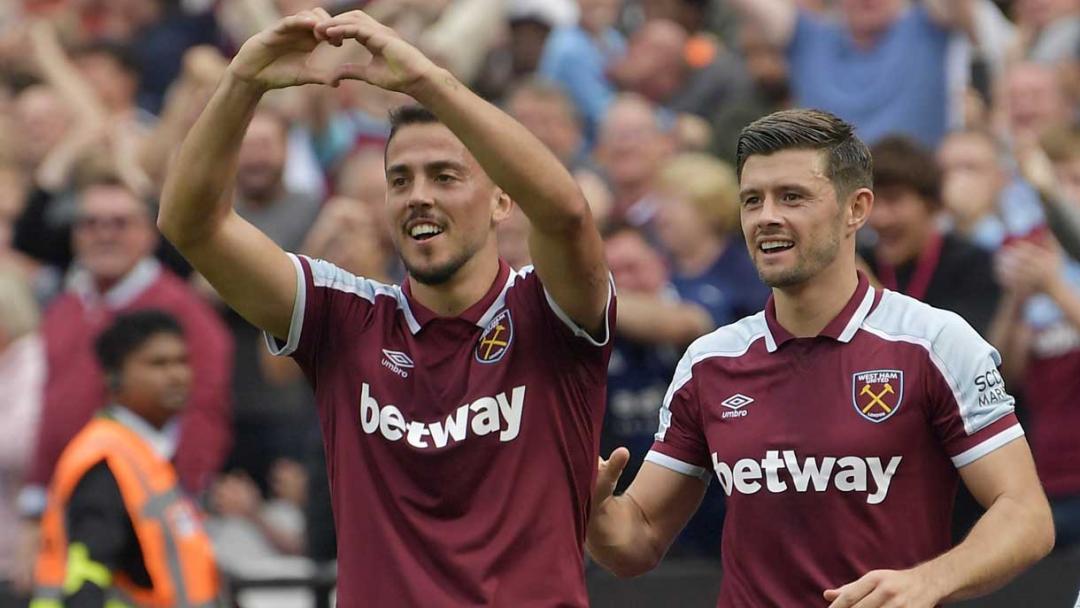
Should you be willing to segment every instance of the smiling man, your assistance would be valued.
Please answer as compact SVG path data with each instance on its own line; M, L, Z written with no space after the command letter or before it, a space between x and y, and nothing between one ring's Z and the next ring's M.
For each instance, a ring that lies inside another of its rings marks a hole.
M291 16L246 43L231 64L218 90L185 142L165 190L158 226L239 313L268 333L272 351L296 358L314 386L326 451L338 539L338 596L341 606L586 606L583 548L603 410L613 296L601 241L584 198L564 166L527 129L479 98L383 25L358 10L332 18L322 9ZM409 95L424 105L395 111L386 152L386 215L408 276L401 287L355 276L326 262L286 253L232 210L227 194L244 131L264 91L308 83L333 84L350 77ZM495 231L517 202L531 221L530 254L535 265L516 272L498 258ZM307 64L319 44L356 44L365 45L375 59L322 74Z
M1047 553L1054 542L1052 522L1027 444L997 370L999 354L956 315L935 309L895 292L876 290L855 268L855 234L866 222L874 202L870 153L848 124L828 113L796 109L767 116L744 129L737 144L742 226L758 274L773 290L766 310L700 338L687 349L663 402L656 441L626 494L610 496L629 454L621 448L601 462L588 538L589 553L618 575L633 576L654 567L698 505L714 473L728 497L722 544L723 572L719 606L928 607L989 592ZM951 549L948 523L959 478L988 510L963 543Z

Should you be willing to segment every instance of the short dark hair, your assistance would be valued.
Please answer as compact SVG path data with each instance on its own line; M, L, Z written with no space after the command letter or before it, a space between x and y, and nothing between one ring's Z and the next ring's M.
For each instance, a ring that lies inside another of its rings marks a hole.
M390 132L387 139L387 145L392 140L399 130L403 127L411 125L434 124L441 124L441 122L435 114L423 106L416 104L410 104L391 110L389 114Z
M99 363L107 375L114 377L119 375L127 358L154 336L161 334L168 334L184 337L184 332L178 321L172 315L157 309L147 309L119 315L114 321L95 341L95 352Z
M893 187L911 189L930 206L934 208L941 206L942 172L932 152L909 137L901 135L891 135L885 137L872 146L871 150L874 161L873 179L878 189Z
M737 174L740 180L746 160L753 155L769 155L786 150L818 150L826 152L826 176L833 183L838 199L842 199L858 188L873 188L873 161L867 146L856 136L854 127L831 113L810 109L796 109L776 112L755 121L743 129L739 135L737 147Z

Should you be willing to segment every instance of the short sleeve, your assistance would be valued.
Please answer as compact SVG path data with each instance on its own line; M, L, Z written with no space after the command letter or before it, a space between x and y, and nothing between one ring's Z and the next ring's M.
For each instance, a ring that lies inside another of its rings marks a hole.
M282 356L295 356L301 363L313 361L317 352L333 335L331 328L335 323L347 318L353 323L358 322L365 323L370 319L376 296L398 297L396 287L356 276L328 262L299 255L288 254L296 272L297 290L287 338L284 342L265 332L266 344L272 354Z
M659 424L654 443L645 460L685 475L699 478L707 482L710 477L708 449L700 413L700 406L692 373L692 360L689 351L681 360L659 411Z
M526 284L525 289L529 294L530 308L537 311L544 319L545 326L563 343L567 344L571 350L579 350L583 352L609 351L612 343L613 325L616 315L616 297L614 283L609 276L608 286L607 303L599 334L594 336L567 315L544 286L535 270L527 267L520 272L524 275L522 279Z
M976 333L973 328L955 314L947 313L948 317L944 327L932 342L930 351L931 367L927 376L927 390L930 421L946 452L958 469L973 462L1023 435L1023 431L1015 415L1015 400L1007 391L998 368L1001 361L999 353Z

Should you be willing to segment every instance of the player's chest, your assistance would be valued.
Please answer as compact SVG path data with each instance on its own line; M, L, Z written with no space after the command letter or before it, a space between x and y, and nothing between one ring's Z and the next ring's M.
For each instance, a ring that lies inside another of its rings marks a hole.
M698 393L709 450L727 459L759 458L769 450L794 451L810 455L867 456L898 452L913 441L923 441L930 429L926 417L926 371L921 362L891 349L855 351L832 347L833 343L798 342L785 345L783 350L764 358L726 367L724 373L704 377Z
M431 323L415 334L405 328L393 327L367 336L362 345L332 366L335 407L343 408L356 427L357 435L361 440L392 444L407 450L441 450L464 442L505 443L516 439L530 414L528 405L535 403L542 386L529 381L539 364L526 365L525 357L517 355L524 343L508 315L484 329L464 322Z

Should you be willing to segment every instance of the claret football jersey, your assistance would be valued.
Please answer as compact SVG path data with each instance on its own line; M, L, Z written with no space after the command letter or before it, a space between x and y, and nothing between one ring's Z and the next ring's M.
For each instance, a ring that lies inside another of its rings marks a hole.
M599 430L602 422L614 303L611 298L600 340L575 325L547 293L531 267L516 272L503 263L487 295L458 317L439 317L413 299L408 289L359 278L325 261L292 255L299 287L287 343L269 339L272 352L294 356L314 388L325 446L338 541L338 598L342 606L413 606L436 607L489 606L587 606L583 572L583 542L595 473Z
M687 475L717 480L729 498L722 540L723 579L718 605L725 608L749 606L824 606L822 591L853 581L872 569L908 569L949 549L951 513L959 477L956 471L1023 435L998 370L999 354L959 317L891 291L874 289L861 274L857 289L843 311L815 338L795 338L776 322L774 303L770 299L765 311L710 333L691 345L679 365L662 406L656 441L646 460Z

